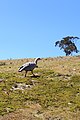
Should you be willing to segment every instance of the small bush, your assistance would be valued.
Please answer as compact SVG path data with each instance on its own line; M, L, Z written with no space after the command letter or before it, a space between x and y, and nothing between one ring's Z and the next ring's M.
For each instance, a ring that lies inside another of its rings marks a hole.
M0 66L3 66L7 64L4 62L0 62Z

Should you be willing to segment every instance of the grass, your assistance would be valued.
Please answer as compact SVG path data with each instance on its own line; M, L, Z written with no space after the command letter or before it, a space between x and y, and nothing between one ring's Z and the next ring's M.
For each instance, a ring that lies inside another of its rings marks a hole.
M61 58L47 58L42 60L39 64L39 67L41 67L36 69L33 71L39 75L40 76L34 77L33 78L29 72L27 78L21 77L24 76L24 73L18 73L17 71L19 66L27 60L23 59L25 60L7 60L2 62L6 64L1 65L0 78L2 80L0 83L0 115L4 115L14 111L18 110L22 108L23 109L28 107L27 103L35 104L39 104L45 112L45 110L51 111L51 115L52 114L56 115L56 113L60 114L65 112L67 115L69 112L71 117L73 113L73 118L71 119L74 119L74 113L80 113L80 80L79 67L80 69L79 57L65 57ZM30 85L31 85L31 87L27 89L22 90L18 89L19 90L13 90L12 87L17 83L24 83ZM80 114L78 114L78 119L80 116ZM66 120L68 119L64 117L64 114L63 116ZM75 61L77 62L74 66ZM56 109L58 111L55 113ZM75 70L74 68L75 66ZM33 83L34 81L34 85Z

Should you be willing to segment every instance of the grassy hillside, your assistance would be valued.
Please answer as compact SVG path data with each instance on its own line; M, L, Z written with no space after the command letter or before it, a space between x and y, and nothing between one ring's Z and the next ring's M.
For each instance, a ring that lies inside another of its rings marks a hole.
M24 72L20 73L18 73L18 68L24 63L29 61L33 61L35 59L28 59L8 60L0 60L0 120L80 120L80 56L77 56L73 57L66 57L48 58L44 58L40 61L38 63L38 68L35 69L34 72L36 75L36 77L33 77L30 72L28 73L26 78L24 78Z

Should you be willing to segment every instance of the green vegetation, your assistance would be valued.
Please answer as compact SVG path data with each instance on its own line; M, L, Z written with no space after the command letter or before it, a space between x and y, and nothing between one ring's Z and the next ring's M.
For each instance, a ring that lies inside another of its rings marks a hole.
M63 50L66 54L66 56L72 55L73 51L74 52L78 53L80 51L76 48L78 47L75 45L74 39L75 40L79 39L79 37L67 36L66 38L65 36L62 40L55 42L55 46L59 46L61 51L62 48Z
M25 75L22 73L18 73L17 71L18 67L21 63L25 61L25 60L23 61L17 60L17 62L13 60L12 63L13 64L8 64L12 62L10 61L6 61L6 66L1 66L0 79L0 115L3 115L17 110L21 108L26 108L28 107L27 103L36 104L34 103L41 105L41 106L43 110L47 110L52 109L53 114L55 109L59 110L58 109L63 112L65 111L73 113L79 112L80 110L80 76L79 71L77 68L77 66L80 67L80 63L78 61L79 57L65 57L63 58L57 58L51 59L53 58L43 59L39 64L40 68L38 68L34 70L35 74L37 74L36 77L31 76L31 75L29 72L26 78L22 77ZM13 89L13 86L18 87L15 85L20 83L21 84L30 85L30 87L22 89ZM74 64L76 60L77 61L77 65L76 63L75 68L74 70ZM66 65L64 62L64 61L68 61ZM63 70L61 70L60 72L61 66ZM69 70L67 69L68 67L69 64ZM72 70L71 72L70 74L70 70ZM15 64L15 66L12 65ZM64 64L64 68L63 66Z

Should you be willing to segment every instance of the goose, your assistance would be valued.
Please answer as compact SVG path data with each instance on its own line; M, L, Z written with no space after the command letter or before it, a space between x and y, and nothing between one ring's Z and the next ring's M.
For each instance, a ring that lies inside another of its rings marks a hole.
M32 71L31 72L33 75L34 77L35 75L33 72L34 68L38 67L37 64L38 60L41 60L41 58L37 58L32 62L28 62L24 64L21 66L20 67L18 71L19 72L25 71L25 78L28 71Z

